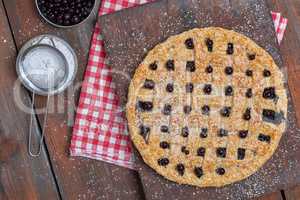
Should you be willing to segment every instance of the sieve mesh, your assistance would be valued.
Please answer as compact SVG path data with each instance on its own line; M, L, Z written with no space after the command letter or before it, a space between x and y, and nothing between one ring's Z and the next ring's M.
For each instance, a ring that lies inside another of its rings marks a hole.
M59 87L64 81L67 75L67 70L66 72L67 66L66 61L63 55L59 51L54 48L50 46L44 45L38 45L28 51L23 58L22 63L24 67L24 72L29 81L31 81L35 86L39 88L47 91L51 91Z

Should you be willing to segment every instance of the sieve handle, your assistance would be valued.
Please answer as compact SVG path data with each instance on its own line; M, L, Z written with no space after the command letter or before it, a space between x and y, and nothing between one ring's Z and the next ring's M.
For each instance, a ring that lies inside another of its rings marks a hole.
M49 35L43 35L36 43L35 45L37 45L41 43L45 38L48 38L52 44L52 46L56 48L55 42L54 42L53 38L48 36Z
M31 146L32 147L31 143L32 141L32 132L33 124L34 112L35 94L36 93L32 93L32 98L30 118L29 136L28 139L28 152L31 157L38 157L40 155L43 142L45 129L46 122L48 113L49 97L50 96L48 92L47 98L46 109L46 110L43 122L42 131L41 137L39 141L38 148L37 152L34 153L33 154Z

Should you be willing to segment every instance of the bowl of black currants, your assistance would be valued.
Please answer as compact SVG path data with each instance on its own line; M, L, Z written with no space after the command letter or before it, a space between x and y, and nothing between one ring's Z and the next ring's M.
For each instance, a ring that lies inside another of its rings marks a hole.
M96 0L36 0L36 4L38 11L43 18L49 23L54 26L62 28L66 28L75 26L80 24L87 20L91 14L96 3Z

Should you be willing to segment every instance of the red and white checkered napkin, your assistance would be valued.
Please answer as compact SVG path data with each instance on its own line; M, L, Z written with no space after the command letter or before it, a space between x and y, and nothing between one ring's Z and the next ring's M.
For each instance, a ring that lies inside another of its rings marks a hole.
M97 23L93 34L89 57L88 65L86 69L84 81L82 86L78 108L71 142L70 150L71 156L81 156L104 161L129 168L134 169L134 158L129 135L127 129L126 120L119 104L118 97L115 93L115 85L112 81L111 70L106 64L105 54L103 46L103 42L99 25ZM131 7L148 2L153 0L102 0L102 4L99 11L99 16L106 14L125 8ZM272 14L279 44L281 42L287 23L287 19L283 18L280 13L272 12Z
M273 12L272 10L271 15L272 13L272 18L274 23L275 29L277 36L278 43L280 44L282 40L287 26L288 20L288 19L281 16L281 13L277 12Z

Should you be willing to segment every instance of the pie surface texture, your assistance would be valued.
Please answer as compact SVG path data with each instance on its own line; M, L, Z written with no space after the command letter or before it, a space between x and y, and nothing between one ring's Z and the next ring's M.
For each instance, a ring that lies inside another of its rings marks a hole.
M145 162L158 173L168 179L178 183L206 187L212 186L218 187L242 180L256 172L274 154L285 128L285 122L287 111L287 98L283 75L279 68L268 53L253 41L243 35L233 31L215 27L195 29L173 36L153 48L138 67L130 84L126 109L129 131L133 142Z

